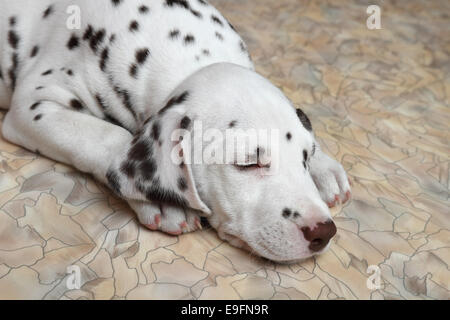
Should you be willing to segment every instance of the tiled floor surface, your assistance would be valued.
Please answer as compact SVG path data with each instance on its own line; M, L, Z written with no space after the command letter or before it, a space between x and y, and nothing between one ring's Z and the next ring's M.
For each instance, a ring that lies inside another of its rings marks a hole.
M409 299L450 298L450 211L449 207L450 69L450 2L444 1L381 1L381 30L367 30L366 22L368 1L230 0L214 0L215 4L243 35L259 71L284 90L287 96L308 114L325 151L342 162L353 182L353 202L332 211L339 230L330 249L326 254L297 265L277 265L259 259L220 241L212 229L176 237L148 231L137 224L133 213L107 190L84 174L0 140L0 298L67 299L121 299L126 298L215 299ZM78 265L81 271L81 290L69 290L66 286L68 265ZM369 265L379 266L382 287L373 291L366 286Z

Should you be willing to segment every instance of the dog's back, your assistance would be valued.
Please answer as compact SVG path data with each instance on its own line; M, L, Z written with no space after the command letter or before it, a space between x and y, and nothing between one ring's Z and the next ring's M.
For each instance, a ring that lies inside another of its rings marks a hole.
M214 7L202 0L170 0L134 1L110 0L93 1L89 0L67 1L1 0L0 59L1 72L0 87L0 106L8 108L13 91L17 89L32 91L38 88L40 101L48 97L65 99L60 103L66 103L67 98L73 96L81 105L74 104L75 109L115 122L134 131L144 119L158 110L171 91L188 76L203 67L218 62L229 62L253 68L244 43L234 29ZM56 88L61 92L57 96L52 88ZM108 110L105 115L105 105Z

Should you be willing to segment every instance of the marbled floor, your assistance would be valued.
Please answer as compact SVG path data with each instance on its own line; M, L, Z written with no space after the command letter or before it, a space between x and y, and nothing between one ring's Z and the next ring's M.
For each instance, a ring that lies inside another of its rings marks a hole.
M339 230L326 254L296 265L278 265L259 259L220 241L212 229L176 237L149 231L138 225L132 212L103 186L75 170L0 140L0 298L51 299L154 299L250 299L450 299L450 273L449 145L450 131L450 1L381 1L381 30L368 30L365 23L367 6L377 1L344 2L340 1L258 0L217 0L212 1L237 28L245 38L259 71L275 83L311 117L317 135L325 151L342 162L353 182L353 202L332 211ZM70 265L78 265L81 271L81 290L67 290L66 268ZM370 290L366 285L369 264L380 267L381 288Z

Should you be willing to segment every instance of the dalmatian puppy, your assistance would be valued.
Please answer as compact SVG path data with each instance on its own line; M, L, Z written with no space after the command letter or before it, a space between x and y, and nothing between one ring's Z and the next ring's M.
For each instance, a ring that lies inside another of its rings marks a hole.
M206 217L221 238L273 261L292 262L323 252L336 232L328 208L350 199L350 185L342 166L322 152L314 136L309 119L300 109L296 109L280 90L256 73L245 44L231 24L211 5L203 0L0 0L0 106L8 110L2 126L2 135L9 141L91 174L128 202L142 224L148 228L176 235L201 228L200 217ZM196 123L201 123L203 131L212 130L217 133L235 130L261 129L278 131L278 157L272 153L273 145L261 142L240 152L246 160L243 164L235 159L222 163L196 163L187 156L195 151L193 145L208 146L208 139L198 138ZM72 28L68 22L73 12L79 12L80 28ZM182 132L178 138L172 137L176 131Z

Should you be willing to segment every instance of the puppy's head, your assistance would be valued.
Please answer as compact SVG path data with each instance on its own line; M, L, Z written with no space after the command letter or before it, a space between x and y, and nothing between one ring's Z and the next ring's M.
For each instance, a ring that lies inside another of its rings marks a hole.
M300 111L295 109L282 92L265 79L252 71L232 64L216 64L203 69L184 81L175 91L161 114L173 120L171 128L170 160L178 167L183 168L188 192L188 205L205 213L210 223L218 232L220 237L237 246L245 248L271 260L283 262L294 262L324 251L336 230L327 206L321 199L318 191L309 173L309 162L316 149L309 119Z

